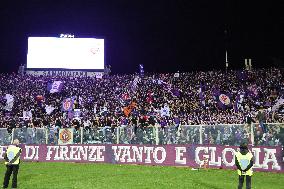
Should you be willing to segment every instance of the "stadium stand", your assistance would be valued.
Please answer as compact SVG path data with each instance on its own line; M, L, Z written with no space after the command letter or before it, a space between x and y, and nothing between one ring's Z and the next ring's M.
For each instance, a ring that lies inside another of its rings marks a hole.
M16 128L67 128L74 127L77 131L80 127L89 130L95 128L109 126L113 134L115 127L123 125L133 125L135 135L138 128L144 132L144 128L157 125L163 129L172 127L174 131L178 130L180 125L210 125L214 126L222 124L248 124L247 117L252 122L264 121L264 123L283 123L283 117L281 113L282 97L284 87L282 70L276 68L252 70L195 72L174 74L147 74L142 77L136 74L128 75L113 75L102 78L80 77L71 78L67 77L34 76L28 75L0 74L0 126L9 130ZM215 132L216 138L219 132Z

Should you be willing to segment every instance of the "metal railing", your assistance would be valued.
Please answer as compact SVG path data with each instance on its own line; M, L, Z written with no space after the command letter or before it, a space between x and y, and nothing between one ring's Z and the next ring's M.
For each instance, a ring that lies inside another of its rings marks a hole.
M177 127L176 126L164 127L159 126L142 128L127 125L123 125L115 128L108 127L92 128L82 128L73 130L73 143L76 144L146 144L155 145L178 144L193 144L238 145L242 142L247 142L253 145L257 145L276 146L284 144L284 123L271 123L265 124L268 130L264 134L258 124L244 125L246 124L233 124L231 125L227 124L213 125L184 125ZM6 145L11 143L15 138L19 139L21 143L30 144L57 144L58 140L58 133L56 130L49 128L17 128L12 130L8 130L3 127L0 131L0 145Z

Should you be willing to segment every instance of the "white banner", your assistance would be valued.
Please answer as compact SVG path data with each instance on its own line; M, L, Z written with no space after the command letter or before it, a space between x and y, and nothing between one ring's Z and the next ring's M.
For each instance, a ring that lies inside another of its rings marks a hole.
M26 70L26 74L30 75L41 76L59 76L76 77L91 77L102 78L102 77L104 73L103 72L99 72L81 71L69 71L65 70L61 71L38 71Z

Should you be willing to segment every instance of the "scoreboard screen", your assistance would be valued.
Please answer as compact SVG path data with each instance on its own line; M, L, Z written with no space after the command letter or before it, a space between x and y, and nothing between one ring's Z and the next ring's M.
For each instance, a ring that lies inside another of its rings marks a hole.
M27 66L27 69L46 69L50 68L55 69L64 69L89 70L104 70L104 39L88 38L68 38L46 37L29 37L28 40Z

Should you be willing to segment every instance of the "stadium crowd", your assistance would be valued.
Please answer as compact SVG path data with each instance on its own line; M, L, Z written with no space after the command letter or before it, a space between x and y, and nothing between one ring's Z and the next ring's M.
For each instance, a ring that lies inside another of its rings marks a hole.
M112 75L101 78L56 76L38 76L14 74L0 74L0 125L5 128L28 127L82 127L86 128L108 126L115 127L119 125L135 125L143 127L157 124L162 127L184 125L201 125L234 124L247 123L248 117L250 121L268 123L283 122L283 117L276 111L272 111L272 107L282 96L284 89L283 74L280 69L271 68L267 69L232 71L220 71L198 72L167 74L146 74L142 77L137 74L127 75ZM63 85L59 91L51 93L46 87L54 81L62 81ZM72 111L62 111L62 102L67 98L73 98ZM220 104L217 94L226 94L223 104ZM6 94L13 98L12 104L8 105ZM79 117L74 115L74 109L80 109ZM133 103L134 107L128 107Z

